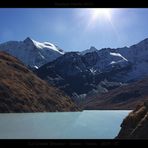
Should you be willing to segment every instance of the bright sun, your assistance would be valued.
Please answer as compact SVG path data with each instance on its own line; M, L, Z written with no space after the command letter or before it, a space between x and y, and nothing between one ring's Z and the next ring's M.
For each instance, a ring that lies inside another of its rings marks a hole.
M82 9L77 13L79 17L79 24L83 23L84 21L85 28L84 26L85 30L91 30L96 28L97 26L98 28L104 25L105 23L105 25L108 24L112 26L114 29L113 18L115 18L111 15L114 15L114 12L112 8L88 8L86 9Z
M90 12L93 22L94 21L97 19L102 18L106 18L110 20L111 18L111 10L108 8L93 8L95 9L91 9Z

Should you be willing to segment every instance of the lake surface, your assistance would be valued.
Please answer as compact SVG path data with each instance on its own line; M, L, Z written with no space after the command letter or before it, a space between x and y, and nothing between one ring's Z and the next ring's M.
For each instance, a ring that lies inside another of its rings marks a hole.
M125 117L132 111L122 110L117 111L115 110L109 110L103 111L105 110L98 111L92 110L94 111L72 112L63 112L41 113L3 113L5 114L0 113L0 139L112 139L117 136L118 133L120 129L120 125Z

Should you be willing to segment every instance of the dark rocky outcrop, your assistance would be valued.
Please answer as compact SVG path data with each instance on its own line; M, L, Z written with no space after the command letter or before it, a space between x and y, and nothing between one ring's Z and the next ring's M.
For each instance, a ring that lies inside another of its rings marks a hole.
M121 125L121 129L117 137L115 138L118 139L148 139L148 101L146 101L142 104L139 104L134 111L129 114L124 120Z

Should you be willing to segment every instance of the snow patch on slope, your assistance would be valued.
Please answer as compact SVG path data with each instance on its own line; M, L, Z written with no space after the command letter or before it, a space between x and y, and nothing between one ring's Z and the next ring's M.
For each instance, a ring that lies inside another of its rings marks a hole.
M57 47L53 44L48 42L41 43L36 41L32 39L32 40L34 44L37 48L44 49L53 50L60 53L60 54L64 54L64 52L59 51Z
M120 57L124 59L125 61L129 61L119 53L112 53L111 51L110 55Z

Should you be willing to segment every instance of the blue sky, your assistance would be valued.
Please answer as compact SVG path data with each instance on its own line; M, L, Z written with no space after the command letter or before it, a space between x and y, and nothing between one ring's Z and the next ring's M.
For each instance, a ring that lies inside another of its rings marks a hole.
M98 49L109 47L114 48L126 46L130 46L148 37L148 8L133 8L109 9L110 20L105 14L98 15L95 20L92 19L94 14L90 11L94 9L78 8L65 8L67 9L61 8L39 8L28 8L24 9L20 8L14 9L16 8L0 8L0 43L11 40L23 40L28 36L36 40L41 42L48 41L57 45L66 51L70 51L77 50L81 51L90 48L90 46L94 46Z

